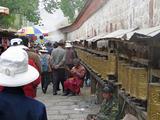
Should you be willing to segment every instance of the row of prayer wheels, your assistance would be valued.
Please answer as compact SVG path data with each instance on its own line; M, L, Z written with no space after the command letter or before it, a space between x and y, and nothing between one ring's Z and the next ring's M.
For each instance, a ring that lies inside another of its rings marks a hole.
M129 94L133 97L143 100L146 100L147 98L148 82L149 78L148 80L148 72L147 68L143 67L134 67L129 64L128 64L123 61L118 61L118 82L122 84L122 88Z
M112 54L108 55L108 59L106 59L106 57L97 56L96 54L89 53L89 52L78 49L76 50L78 55L81 60L85 62L86 65L87 63L87 67L88 66L94 71L98 74L101 75L102 79L106 79L108 74L113 74L113 76L116 72L116 56Z
M108 54L108 59L107 59L104 57L100 57L94 54L78 49L76 49L78 55L81 59L88 66L97 73L101 75L101 77L105 79L106 78L108 74L116 74L117 72L118 80L118 84L119 82L122 86L121 88L125 90L126 93L135 98L142 100L147 100L148 104L147 105L147 120L160 120L160 84L158 83L149 83L149 69L148 71L147 67L136 67L124 61L118 60L115 55L111 54Z

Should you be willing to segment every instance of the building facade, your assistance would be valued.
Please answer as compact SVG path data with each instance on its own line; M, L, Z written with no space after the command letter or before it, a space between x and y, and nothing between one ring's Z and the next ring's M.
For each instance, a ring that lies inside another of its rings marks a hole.
M67 34L67 38L65 39L73 41L77 39L86 39L91 38L98 35L105 34L121 29L127 29L139 27L140 28L147 28L151 27L158 26L160 25L160 0L87 0L86 4L73 24L71 25L61 29L62 31L63 32Z

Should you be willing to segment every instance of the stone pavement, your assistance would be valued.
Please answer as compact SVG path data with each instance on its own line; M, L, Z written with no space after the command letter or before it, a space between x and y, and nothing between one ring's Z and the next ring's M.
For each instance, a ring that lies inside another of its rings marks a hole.
M91 98L89 94L88 96L89 90L91 88L87 88L87 87L82 89L82 95L78 96L61 96L61 92L58 93L58 95L52 95L52 90L51 85L50 85L46 94L43 94L40 87L38 87L37 95L37 99L45 104L47 109L48 120L86 120L86 118L87 114L92 113L97 113L99 106L97 105L95 105L95 98L93 95Z

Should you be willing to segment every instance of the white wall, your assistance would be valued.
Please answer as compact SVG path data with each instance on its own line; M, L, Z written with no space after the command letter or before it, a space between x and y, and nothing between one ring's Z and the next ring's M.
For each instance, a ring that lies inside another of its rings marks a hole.
M87 20L79 29L68 34L68 39L72 40L80 38L87 38L85 39L92 37L96 35L102 34L115 31L115 30L122 29L126 29L138 27L142 28L146 28L160 25L160 0L108 0L108 2L98 11Z

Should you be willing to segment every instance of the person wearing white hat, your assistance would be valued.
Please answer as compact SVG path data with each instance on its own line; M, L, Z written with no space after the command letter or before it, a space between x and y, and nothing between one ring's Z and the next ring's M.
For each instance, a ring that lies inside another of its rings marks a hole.
M32 82L39 77L39 72L33 67L29 65L28 64L28 57L27 53L23 50L15 47L9 47L0 57L0 86L4 87L3 91L0 94L0 119L3 120L47 120L47 118L46 109L44 104L38 101L31 98L25 96L22 87Z
M65 46L66 52L65 64L67 68L66 75L67 80L70 76L70 71L73 67L73 65L74 67L73 60L77 58L77 54L72 45L70 42L66 42Z
M72 47L71 43L66 42L65 47L66 48L72 48Z
M52 70L51 69L50 59L51 61L51 56L49 54L47 49L46 48L44 49L39 50L40 54L41 52L40 59L42 67L42 71L41 75L42 79L41 80L42 92L45 93L46 93L49 83L50 84L52 72L51 74Z
M65 44L65 41L64 40L60 40L58 43L58 47L52 50L51 57L51 62L53 73L52 71L53 75L53 95L57 95L57 92L59 88L59 84L61 81L61 84L64 92L64 81L66 80L65 75L65 56L66 52L64 48Z
M35 98L37 93L37 88L41 81L41 77L40 75L37 79L30 83L24 86L23 85L23 90L26 96L33 98ZM29 48L25 46L20 44L21 45L14 45L10 47L14 48L24 50L26 51L28 55L29 55L28 51L29 53ZM28 64L32 66L38 70L39 70L36 64L33 59L32 60L29 56L28 60Z
M73 61L76 57L77 59L77 54L75 50L73 48L72 44L67 42L65 45L66 51L66 58L65 63L68 67L70 70L74 65L73 66Z

